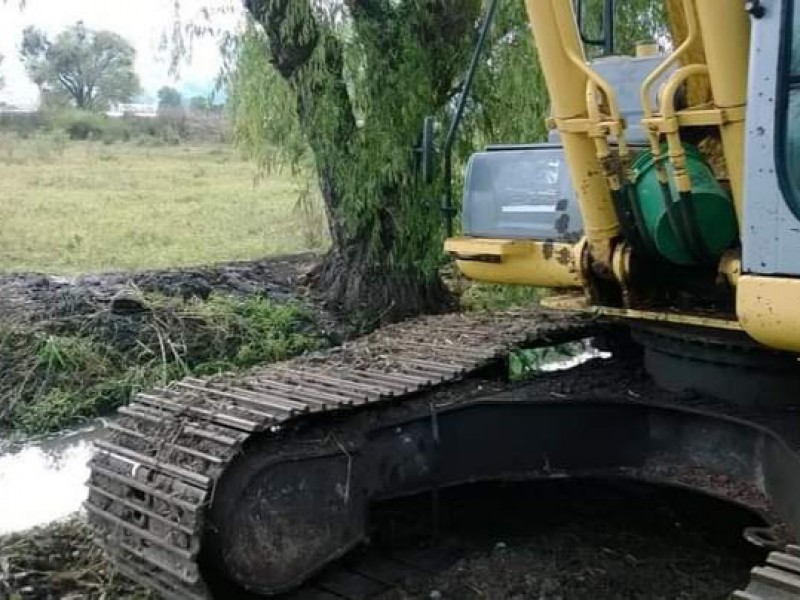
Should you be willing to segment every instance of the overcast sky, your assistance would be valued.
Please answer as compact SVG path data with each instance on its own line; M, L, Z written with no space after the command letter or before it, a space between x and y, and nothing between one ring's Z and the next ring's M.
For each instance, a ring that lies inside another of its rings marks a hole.
M152 96L163 84L193 90L210 88L221 66L218 48L214 39L206 38L195 41L191 64L181 66L179 81L169 75L169 56L158 49L163 35L173 24L174 4L173 0L26 0L26 7L20 11L17 0L0 1L0 53L6 56L0 68L7 84L0 92L0 101L23 105L35 104L38 95L35 87L28 79L17 57L22 31L27 25L35 25L52 36L79 20L83 20L87 27L114 31L129 40L137 48L137 68L145 93ZM182 16L185 20L198 19L199 10L204 7L237 5L236 14L223 17L222 27L231 30L239 26L242 16L239 0L180 0Z

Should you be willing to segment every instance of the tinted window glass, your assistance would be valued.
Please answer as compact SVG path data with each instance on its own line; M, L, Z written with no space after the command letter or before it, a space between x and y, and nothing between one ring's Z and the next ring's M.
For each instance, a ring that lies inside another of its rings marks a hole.
M783 93L787 95L778 105L783 114L777 114L778 132L778 154L781 162L783 191L787 201L795 213L800 219L800 0L792 0L786 15L787 21L783 30L789 38L786 40L784 62L781 66L784 85Z

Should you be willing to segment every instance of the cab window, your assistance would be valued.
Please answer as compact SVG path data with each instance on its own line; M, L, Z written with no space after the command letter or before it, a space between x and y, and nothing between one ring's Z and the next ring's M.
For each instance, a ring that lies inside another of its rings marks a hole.
M779 80L780 84L776 120L778 127L776 154L779 162L780 178L785 198L795 214L800 219L800 0L787 0L784 18L782 59L779 69Z

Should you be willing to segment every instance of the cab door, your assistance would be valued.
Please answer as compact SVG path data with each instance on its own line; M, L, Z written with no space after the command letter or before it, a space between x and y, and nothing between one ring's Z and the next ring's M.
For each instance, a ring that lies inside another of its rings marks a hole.
M761 275L800 275L800 0L762 0L763 13L752 17L752 30L745 157L745 202L742 235L744 272Z

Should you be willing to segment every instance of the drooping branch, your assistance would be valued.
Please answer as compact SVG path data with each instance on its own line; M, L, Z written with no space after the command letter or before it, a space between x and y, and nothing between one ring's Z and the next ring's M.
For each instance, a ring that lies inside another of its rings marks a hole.
M264 29L267 35L269 45L271 62L282 76L287 79L293 78L299 70L308 64L319 41L320 32L311 4L306 0L246 0L245 4L247 8Z
M345 83L343 49L340 41L330 34L321 30L309 0L246 0L246 6L264 29L267 35L270 61L281 76L288 82L295 94L298 122L314 154L322 193L325 199L331 233L334 239L334 249L346 236L344 218L340 213L341 195L335 171L347 153L356 128L351 100Z
M473 44L464 44L462 40L469 40L474 43L477 39L478 27L482 3L480 0L438 0L432 3L424 19L415 20L410 30L416 35L416 44L425 49L429 60L432 79L435 85L435 102L437 106L442 106L449 100L455 83L462 74L466 60L466 54ZM411 15L417 14L410 10Z

